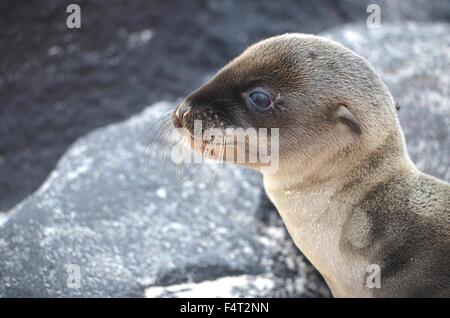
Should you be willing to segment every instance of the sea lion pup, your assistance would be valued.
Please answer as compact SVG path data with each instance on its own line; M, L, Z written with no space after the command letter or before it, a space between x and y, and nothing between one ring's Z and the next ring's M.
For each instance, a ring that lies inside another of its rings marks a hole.
M323 276L335 297L391 297L450 296L450 185L418 171L408 156L403 135L396 114L394 101L388 89L365 60L340 44L315 36L300 34L288 34L264 40L252 46L218 72L211 80L187 97L178 107L172 116L175 127L186 128L192 139L195 120L203 120L203 128L255 127L279 128L279 168L263 175L265 188L297 246ZM229 162L220 149L223 143L218 143L208 155ZM260 161L246 165L260 170L264 166ZM212 144L210 139L204 139L201 148Z

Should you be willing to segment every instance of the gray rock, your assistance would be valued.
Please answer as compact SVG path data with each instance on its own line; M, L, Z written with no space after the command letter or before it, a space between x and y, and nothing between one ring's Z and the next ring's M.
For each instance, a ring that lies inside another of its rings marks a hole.
M0 231L0 297L37 297L80 296L84 297L169 296L185 295L187 288L194 295L209 296L213 290L216 296L314 296L327 295L327 291L315 272L303 259L290 242L283 227L270 211L271 207L262 195L261 178L257 173L230 166L219 169L213 165L186 164L183 182L177 183L177 166L170 160L165 160L163 168L157 155L145 151L151 137L149 130L170 106L165 104L158 104L125 122L101 129L81 139L72 146L40 189L12 211ZM80 272L79 287L71 274L75 270ZM156 147L164 148L166 139L158 137ZM202 288L208 286L217 286L212 290Z
M143 110L146 105L162 100L173 100L190 92L201 84L204 74L215 71L250 44L263 38L287 32L317 33L340 24L367 20L367 8L370 3L380 5L382 23L410 20L419 21L450 21L450 1L400 0L286 0L268 1L252 0L152 1L142 0L126 1L119 0L99 1L77 0L83 11L82 32L68 31L64 22L66 7L72 0L55 1L51 0L27 1L3 0L0 4L0 135L8 138L0 138L0 212L9 210L40 186L69 146L79 137L98 127L123 120Z
M446 24L430 24L408 23L403 25L382 24L382 28L368 28L364 25L349 25L331 30L324 35L341 43L353 50L368 60L387 85L400 107L398 114L406 139L409 154L418 167L425 172L450 182L450 75L448 71L450 67L450 26Z
M161 175L159 159L142 155L148 142L148 128L155 125L155 120L168 105L155 106L123 123L103 128L79 140L65 155L49 178L39 190L9 213L0 229L0 296L189 296L283 296L322 296L328 293L315 272L298 253L262 191L260 177L252 172L228 166L216 171L213 166L185 166L186 181L177 186L177 170L169 160ZM381 29L367 29L365 25L351 25L331 31L326 35L343 43L367 58L381 74L401 106L399 114L412 159L425 171L449 181L449 99L447 70L450 62L448 34L450 30L446 25L384 25ZM73 270L70 264L80 268L80 288L73 288L68 271ZM215 182L210 181L215 173Z

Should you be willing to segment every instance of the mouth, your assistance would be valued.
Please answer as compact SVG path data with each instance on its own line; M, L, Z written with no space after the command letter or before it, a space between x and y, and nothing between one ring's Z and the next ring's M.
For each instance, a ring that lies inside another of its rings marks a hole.
M231 127L225 124L218 115L211 114L212 118L203 113L194 112L190 111L189 116L184 115L180 121L180 114L174 113L173 124L176 129L181 136L185 144L193 151L200 154L204 158L222 161L227 161L230 157L232 162L239 152L240 148L247 157L247 153L250 148L250 142L248 138L240 136L240 133L236 134Z
M213 140L215 139L209 139L199 138L191 134L188 137L188 143L191 149L201 154L202 157L209 158L216 160L222 160L224 153L224 145L223 141Z
M226 132L223 124L217 124L207 121L205 122L209 124L206 126L204 125L205 121L201 118L190 118L181 122L174 116L173 123L174 127L182 136L186 138L189 143L193 143L207 145L220 145L226 143Z

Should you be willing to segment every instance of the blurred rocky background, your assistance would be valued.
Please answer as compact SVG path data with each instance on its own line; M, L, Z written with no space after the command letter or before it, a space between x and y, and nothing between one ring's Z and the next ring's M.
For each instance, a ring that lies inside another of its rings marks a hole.
M217 69L252 43L266 37L287 32L319 33L342 43L368 59L384 79L400 106L399 116L412 158L420 168L433 175L450 181L450 25L450 1L294 1L212 0L190 1L4 1L0 2L0 207L0 284L0 297L48 296L109 297L206 296L316 297L330 296L320 277L293 245L273 208L262 190L260 177L254 173L234 167L218 168L214 166L184 167L185 182L178 183L178 168L169 160L162 168L160 158L150 151L152 128L160 116L175 106L177 101L210 77ZM66 26L66 6L73 2L81 5L82 29L69 30ZM367 28L367 5L377 3L381 10L381 28ZM80 269L80 286L71 285L71 272Z

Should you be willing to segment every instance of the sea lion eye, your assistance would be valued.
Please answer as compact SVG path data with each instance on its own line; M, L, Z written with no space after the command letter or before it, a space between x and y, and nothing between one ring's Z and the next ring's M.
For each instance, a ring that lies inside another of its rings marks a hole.
M248 96L248 99L253 106L261 110L267 110L272 104L272 100L270 96L266 93L262 91L259 90L251 92Z

